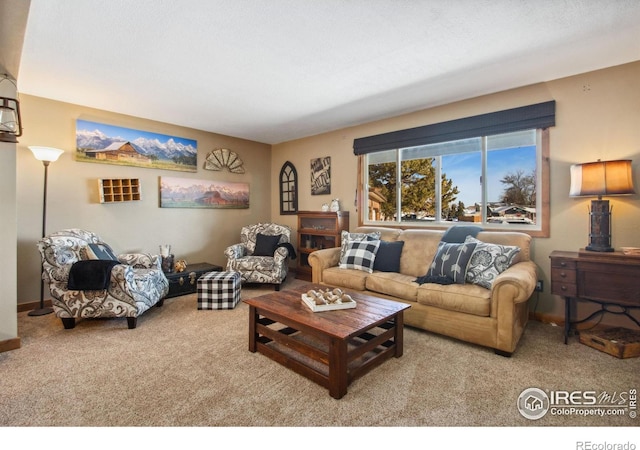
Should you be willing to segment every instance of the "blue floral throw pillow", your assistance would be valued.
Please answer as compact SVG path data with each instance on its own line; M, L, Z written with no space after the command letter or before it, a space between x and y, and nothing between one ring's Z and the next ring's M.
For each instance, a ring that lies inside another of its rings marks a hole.
M348 244L344 256L340 259L339 267L345 269L354 269L372 273L377 251L380 244L379 240L365 240L361 241L353 241Z
M498 275L510 267L513 263L520 250L518 246L509 246L487 243L477 240L469 235L464 242L477 245L469 264L466 275L466 281L486 288L491 289L494 281Z
M476 243L450 243L440 242L438 250L426 275L417 279L416 282L420 283L455 284L464 284L466 279L466 271L472 256L476 247Z

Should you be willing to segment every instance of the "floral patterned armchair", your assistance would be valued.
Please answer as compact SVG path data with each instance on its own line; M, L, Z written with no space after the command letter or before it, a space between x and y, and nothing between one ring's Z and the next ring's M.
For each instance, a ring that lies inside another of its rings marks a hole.
M241 229L241 242L228 247L224 252L227 259L226 271L240 272L242 281L248 283L261 283L274 284L276 292L280 290L280 286L287 276L288 270L288 257L293 255L294 251L290 244L291 231L289 227L272 223L259 223L254 225L246 226Z
M73 274L74 262L107 259L100 254L96 255L95 249L109 253L114 257L109 247L94 233L79 229L68 229L53 233L41 239L38 244L43 263L43 281L49 285L54 312L61 319L65 329L75 328L75 318L107 318L126 317L129 330L136 327L137 317L154 305L161 306L168 291L168 281L161 269L161 261L159 256L142 253L118 255L105 279L103 289L89 289L79 290L69 289L69 285L75 282L69 278Z

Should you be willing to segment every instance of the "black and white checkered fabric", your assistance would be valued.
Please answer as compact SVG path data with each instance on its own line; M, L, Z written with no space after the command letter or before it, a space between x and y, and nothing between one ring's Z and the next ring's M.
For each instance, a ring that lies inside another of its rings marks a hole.
M239 272L209 272L200 277L197 281L197 292L198 310L229 309L234 309L240 299L241 287L241 277Z
M347 247L344 255L339 264L340 268L361 270L372 273L376 255L378 249L380 244L380 240L374 240L372 241L354 241L349 243Z

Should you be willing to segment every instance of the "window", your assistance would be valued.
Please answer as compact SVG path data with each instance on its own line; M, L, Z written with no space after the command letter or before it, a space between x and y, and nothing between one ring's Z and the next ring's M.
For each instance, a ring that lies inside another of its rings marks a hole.
M298 209L298 200L297 171L291 162L287 161L281 168L279 179L280 189L280 215L289 215L296 214Z
M510 229L527 232L533 236L548 236L548 180L548 160L548 128L515 126L505 128L508 132L496 133L494 123L487 134L472 135L484 131L476 124L463 132L451 132L451 122L428 126L428 133L419 136L427 127L397 132L390 138L390 134L364 138L368 144L379 145L374 151L360 149L363 179L361 184L363 192L358 196L368 200L361 218L362 224L402 226L446 226L460 222L471 222L488 229ZM433 138L433 130L444 125L449 128L441 136L464 136L460 139L444 140ZM392 143L419 143L415 145L380 150ZM356 140L354 147L357 153L363 142ZM548 125L556 119L553 111L552 120L544 119L544 124ZM485 115L467 119L473 121Z

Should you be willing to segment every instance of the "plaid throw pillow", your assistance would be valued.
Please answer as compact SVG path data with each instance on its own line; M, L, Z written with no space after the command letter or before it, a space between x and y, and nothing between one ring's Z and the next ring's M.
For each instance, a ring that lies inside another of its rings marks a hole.
M344 256L349 244L354 241L373 240L380 240L381 232L361 233L351 233L347 231L342 231L341 236L341 245L340 260L342 260Z
M378 249L380 244L380 240L369 241L366 240L362 241L355 241L348 244L344 256L340 261L339 267L345 269L354 269L372 273L376 255Z

